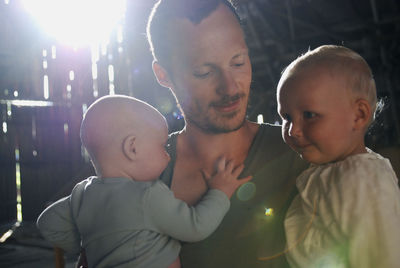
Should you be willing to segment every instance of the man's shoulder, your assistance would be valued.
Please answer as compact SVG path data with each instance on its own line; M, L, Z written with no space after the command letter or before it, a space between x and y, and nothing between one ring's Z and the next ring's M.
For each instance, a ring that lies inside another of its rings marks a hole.
M261 153L268 153L272 152L276 155L278 153L293 153L289 146L285 144L282 138L281 132L281 128L279 125L275 125L266 123L263 123L259 125L258 131L253 141L250 151L255 150Z
M170 150L175 151L176 143L177 143L177 139L179 135L182 132L180 131L175 131L177 132L173 132L168 135L167 144L167 151Z
M277 125L267 124L260 124L258 132L255 137L251 146L247 157L245 161L245 166L247 166L249 172L260 172L261 170L265 172L276 172L281 169L288 170L292 170L296 174L305 169L307 165L287 144L285 144L281 136L281 128Z
M261 123L260 125L259 123L259 132L264 136L268 136L275 139L279 139L279 141L283 143L283 141L281 133L281 126L276 124L265 123Z

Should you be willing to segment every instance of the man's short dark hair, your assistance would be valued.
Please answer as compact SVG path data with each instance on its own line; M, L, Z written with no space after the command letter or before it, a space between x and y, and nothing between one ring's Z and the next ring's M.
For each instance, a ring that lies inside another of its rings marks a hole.
M240 20L235 7L230 0L159 0L154 6L149 17L147 28L147 37L153 57L156 60L165 67L168 67L170 60L170 56L171 46L173 46L173 41L169 37L169 26L172 19L182 19L187 18L194 24L200 23L203 19L207 17L221 4L227 6L232 12L240 23Z

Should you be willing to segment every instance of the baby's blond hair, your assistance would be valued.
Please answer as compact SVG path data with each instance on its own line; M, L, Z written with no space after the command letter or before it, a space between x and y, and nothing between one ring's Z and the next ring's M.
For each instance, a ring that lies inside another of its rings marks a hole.
M353 96L366 99L370 104L374 116L377 104L377 98L376 87L372 72L368 64L359 54L348 48L342 46L328 45L323 45L302 55L295 60L284 70L278 85L278 90L287 81L299 75L304 71L316 68L324 68L334 74L342 75L346 80L348 88L354 94Z

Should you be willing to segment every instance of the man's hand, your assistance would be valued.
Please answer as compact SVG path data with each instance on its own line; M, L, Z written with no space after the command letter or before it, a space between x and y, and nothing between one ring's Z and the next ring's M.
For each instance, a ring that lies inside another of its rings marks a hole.
M243 163L235 167L232 160L226 161L225 157L221 157L223 158L218 159L216 165L216 172L211 176L204 170L202 170L203 176L209 188L221 190L223 192L230 198L238 187L243 184L251 180L252 176L248 176L239 180L238 177L244 168Z

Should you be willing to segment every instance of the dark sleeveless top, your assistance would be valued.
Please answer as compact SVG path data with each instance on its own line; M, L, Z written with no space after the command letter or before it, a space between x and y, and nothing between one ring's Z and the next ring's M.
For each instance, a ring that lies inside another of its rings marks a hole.
M267 124L261 124L255 137L245 161L245 168L241 176L253 175L253 179L238 189L236 193L231 199L231 207L221 224L211 236L201 242L184 244L181 253L182 267L187 268L237 267L250 268L262 267L283 268L288 266L285 256L281 253L285 248L285 239L283 223L286 211L297 192L295 185L295 178L308 166L282 140L280 127ZM171 158L169 165L160 177L170 187L176 158L176 146L178 133L174 133L169 136L168 147ZM272 256L270 260L259 260L259 258Z

